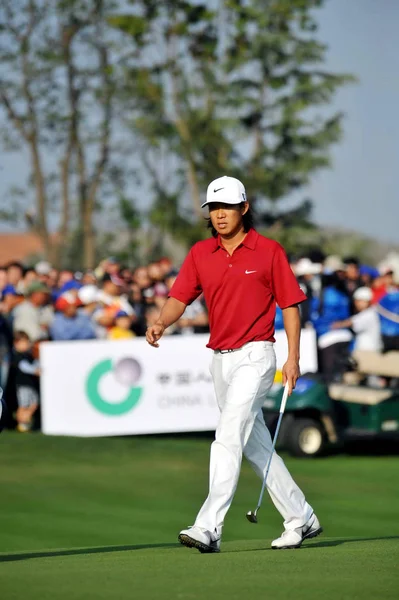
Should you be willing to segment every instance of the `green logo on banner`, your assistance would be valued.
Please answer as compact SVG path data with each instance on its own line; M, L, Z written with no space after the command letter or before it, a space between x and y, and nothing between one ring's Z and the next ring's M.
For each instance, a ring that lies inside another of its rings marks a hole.
M110 359L106 359L96 364L89 373L86 383L86 393L90 402L95 409L104 414L111 416L120 416L132 410L138 403L142 394L143 388L135 385L140 378L141 374L141 368L139 363L135 360L131 358L123 358L114 365ZM116 381L129 389L124 399L118 402L112 402L103 397L99 390L99 386L102 376L112 372Z

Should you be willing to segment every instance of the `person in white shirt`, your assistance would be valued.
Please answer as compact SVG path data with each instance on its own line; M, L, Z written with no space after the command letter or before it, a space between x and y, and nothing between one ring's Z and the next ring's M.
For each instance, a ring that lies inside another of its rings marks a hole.
M382 350L382 344L380 328L380 320L377 312L371 304L372 298L372 290L367 287L360 287L354 292L353 297L356 314L345 320L334 322L331 327L337 329L344 327L348 327L352 329L355 334L354 350L370 351L379 352Z
M50 293L50 289L41 282L37 281L33 281L25 292L25 300L15 307L13 311L13 331L24 331L29 337L32 342L40 341L49 338L48 330L53 320L54 316L53 308L49 303Z

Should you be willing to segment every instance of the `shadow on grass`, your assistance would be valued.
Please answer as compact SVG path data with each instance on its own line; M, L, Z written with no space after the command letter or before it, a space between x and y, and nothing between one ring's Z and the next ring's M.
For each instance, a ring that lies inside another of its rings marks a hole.
M305 550L317 548L323 548L334 547L354 542L368 542L388 540L399 540L399 536L388 536L384 537L364 538L344 538L332 539L308 544L306 543L296 550ZM263 548L252 548L241 550L240 549L234 550L229 550L223 551L223 554L229 553L240 552L250 552L263 551L267 550L274 551L270 546Z
M38 558L69 556L107 553L129 551L156 548L173 548L180 547L180 544L176 543L166 543L162 544L153 544L131 545L111 546L101 547L83 548L47 551L42 551L27 553L19 553L4 555L0 555L0 562L8 562L19 561Z
M335 540L329 540L316 542L311 544L302 546L302 549L309 549L327 547L333 547L349 543L356 542L367 542L389 540L398 540L399 536L384 536L386 537L362 538L349 538L345 539L343 538L339 538Z
M159 548L181 548L181 545L177 543L165 543L161 544L151 544L129 545L84 548L47 551L42 551L27 553L19 553L0 555L0 562L10 562L42 558L83 555L109 553ZM388 536L384 537L364 538L341 538L334 540L329 540L303 545L300 549L309 549L334 547L354 542L368 542L388 540L399 540L399 536ZM253 548L242 550L226 550L222 554L241 552L272 550L269 545L267 548Z

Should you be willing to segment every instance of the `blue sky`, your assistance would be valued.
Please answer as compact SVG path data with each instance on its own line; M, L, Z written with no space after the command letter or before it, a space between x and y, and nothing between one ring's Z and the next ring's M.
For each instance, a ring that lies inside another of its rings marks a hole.
M344 123L344 139L332 149L332 168L316 174L308 188L301 191L298 197L310 196L314 201L315 207L314 217L318 224L349 229L373 236L385 242L399 243L399 120L398 116L399 96L399 37L397 31L399 20L399 2L395 0L327 0L324 8L316 13L320 26L318 38L329 46L326 68L332 71L354 73L358 78L358 83L344 88L337 93L332 110L342 110L346 115ZM20 183L27 174L26 162L28 156L22 154L0 156L0 198L11 185Z
M315 201L315 218L319 224L344 227L372 235L382 240L399 243L399 120L398 116L399 98L399 2L395 0L329 0L317 16L320 24L319 38L329 45L327 67L333 71L354 73L358 78L358 83L344 88L336 94L334 107L346 113L343 141L332 149L333 169L316 174L306 192Z

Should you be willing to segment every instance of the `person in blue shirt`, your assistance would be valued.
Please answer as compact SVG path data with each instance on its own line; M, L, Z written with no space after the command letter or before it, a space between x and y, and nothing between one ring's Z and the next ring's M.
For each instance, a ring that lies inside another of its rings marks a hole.
M319 301L312 315L312 322L316 332L318 340L319 360L320 367L324 380L329 382L339 377L344 370L349 354L349 349L353 336L349 329L332 329L332 324L337 321L344 321L350 317L350 306L351 300L346 288L345 282L339 271L337 271L323 277L323 286Z
M399 350L399 289L393 288L384 296L376 306L376 309L380 317L381 323L381 330L384 352Z
M90 317L85 312L78 312L79 301L76 295L71 292L67 292L58 299L55 304L56 312L55 316L49 330L50 335L52 340L57 341L83 340L96 339L95 331Z

